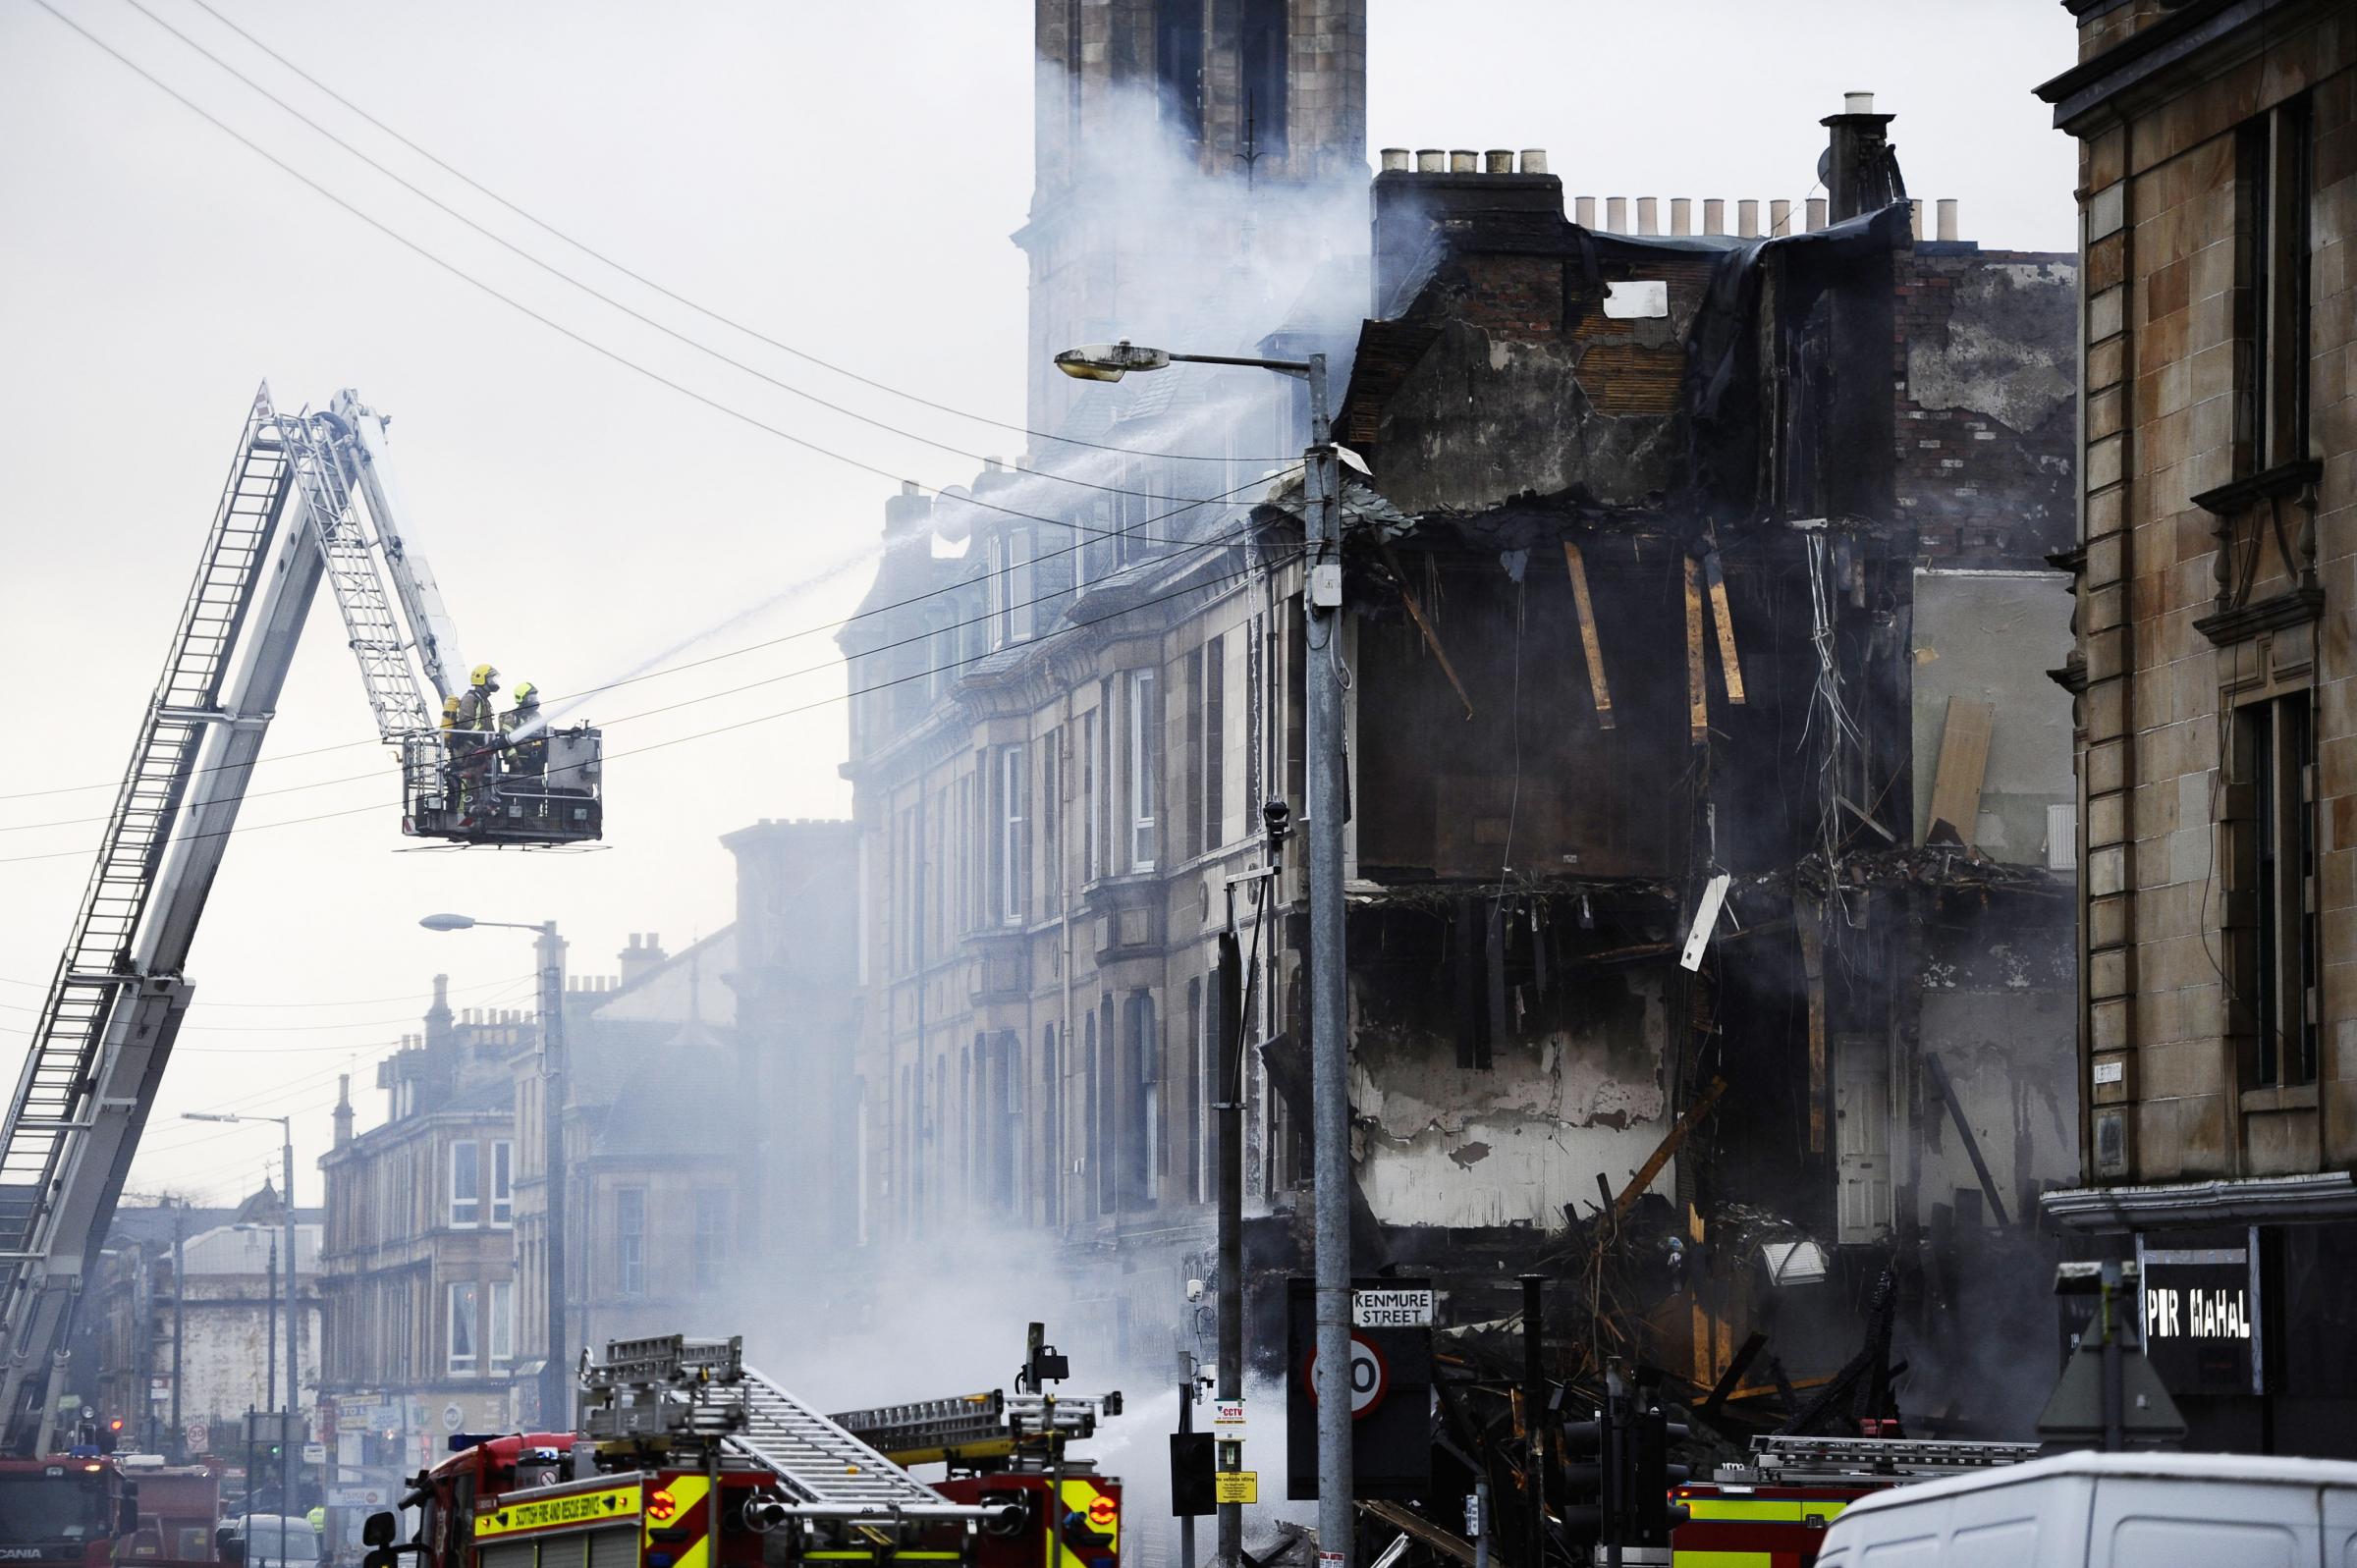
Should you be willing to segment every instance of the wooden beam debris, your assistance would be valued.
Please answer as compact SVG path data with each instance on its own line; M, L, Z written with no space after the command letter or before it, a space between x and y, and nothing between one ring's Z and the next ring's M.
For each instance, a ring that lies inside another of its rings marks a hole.
M1571 584L1593 703L1600 729L1615 728L1612 699L1601 653L1600 637L1582 554L1578 545L1566 539L1562 546Z
M1946 710L1931 802L1925 823L1923 842L1946 842L1940 830L1945 824L1956 841L1969 848L1974 841L1994 720L1994 706L1988 703L1951 695Z
M1623 1218L1686 1140L1693 1128L1709 1115L1727 1087L1724 1078L1714 1077L1699 1096L1691 1103L1613 1204L1612 1212L1616 1221Z
M1392 544L1377 532L1374 536L1387 568L1394 578L1404 606L1441 667L1463 706L1468 720L1474 716L1474 707L1466 690L1425 614L1408 585L1406 573Z
M1725 688L1730 705L1745 705L1746 697L1734 638L1727 593L1719 552L1714 547L1705 554L1702 563L1715 627Z
M1704 644L1705 639L1699 564L1691 555L1683 557L1683 585L1690 742L1698 746L1707 743L1709 724Z

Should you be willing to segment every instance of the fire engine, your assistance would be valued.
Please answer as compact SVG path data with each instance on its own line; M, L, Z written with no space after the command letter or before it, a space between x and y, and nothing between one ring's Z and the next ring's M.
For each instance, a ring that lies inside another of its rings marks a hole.
M0 1564L8 1568L107 1568L118 1541L131 1536L138 1527L136 1488L128 1487L113 1462L91 1452L41 1459L0 1458Z
M1120 1484L1068 1450L1122 1408L1120 1395L1069 1396L1049 1389L1069 1369L1033 1325L1028 1358L1014 1389L828 1417L742 1362L741 1339L696 1340L676 1336L610 1342L603 1361L583 1364L578 1433L453 1437L454 1455L413 1479L403 1505L420 1510L415 1539L396 1546L396 1516L388 1510L365 1521L366 1568L396 1568L405 1553L433 1568L776 1568L789 1563L936 1563L970 1568L1119 1568ZM937 1487L918 1480L904 1464L946 1462L953 1474Z
M1805 1568L1814 1563L1830 1523L1851 1502L1891 1487L2018 1462L2037 1456L2038 1443L1900 1438L1762 1435L1753 1439L1750 1464L1718 1466L1711 1482L1679 1485L1672 1495L1688 1514L1671 1535L1672 1568Z

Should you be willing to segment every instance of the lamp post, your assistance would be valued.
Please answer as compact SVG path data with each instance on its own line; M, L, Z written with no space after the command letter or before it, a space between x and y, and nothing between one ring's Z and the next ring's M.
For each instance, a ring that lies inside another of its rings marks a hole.
M543 1143L545 1224L543 1274L546 1303L546 1354L541 1373L539 1399L542 1430L555 1430L560 1420L571 1426L565 1254L567 1180L563 1170L562 1126L565 1082L563 1006L565 991L564 945L554 920L532 923L486 921L456 913L434 913L420 918L419 925L429 930L445 932L483 928L526 930L535 933L538 965L543 1105Z
M1307 381L1311 429L1304 475L1307 549L1305 687L1306 847L1310 936L1309 974L1313 1100L1316 1359L1327 1392L1318 1401L1319 1568L1348 1568L1353 1531L1349 1324L1348 1130L1343 885L1344 724L1339 637L1343 609L1340 552L1340 470L1328 421L1326 358L1321 352L1299 360L1173 352L1124 342L1072 349L1055 356L1057 367L1077 379L1109 381L1181 362L1257 367ZM1241 1397L1241 1315L1221 1313L1219 1389L1223 1398ZM1241 1292L1241 1264L1229 1272L1241 1222L1222 1204L1222 1288ZM1220 1510L1221 1568L1237 1568L1241 1514L1233 1504Z
M282 1129L283 1240L286 1332L286 1416L280 1420L281 1476L280 1510L282 1517L295 1503L295 1477L301 1452L292 1418L299 1405L299 1356L298 1260L294 1190L294 1163L291 1115L184 1111L184 1119L220 1123L264 1122L277 1123ZM186 1282L176 1272L176 1295L185 1300ZM183 1371L176 1359L176 1387Z

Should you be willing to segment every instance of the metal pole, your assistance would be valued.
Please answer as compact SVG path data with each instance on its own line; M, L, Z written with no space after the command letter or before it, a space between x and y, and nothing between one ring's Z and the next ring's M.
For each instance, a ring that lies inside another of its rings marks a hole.
M283 1561L283 1518L296 1504L295 1481L300 1455L294 1417L299 1407L299 1353L300 1327L298 1282L299 1277L291 1115L282 1119L283 1154L286 1321L286 1417L281 1424L281 1481L282 1555Z
M185 1245L186 1204L175 1205L173 1244L173 1360L171 1397L172 1451L177 1460L185 1462L187 1458L183 1406L185 1356Z
M1310 579L1304 591L1311 1036L1313 1078L1316 1341L1323 1393L1318 1402L1320 1568L1348 1568L1354 1525L1351 1441L1349 1185L1346 1011L1343 890L1344 807L1344 699L1341 659L1339 464L1328 424L1325 357L1318 353L1309 360L1311 443L1304 459Z
M1525 1428L1527 1433L1529 1477L1525 1491L1529 1512L1529 1555L1526 1568L1536 1568L1545 1561L1547 1533L1545 1500L1547 1464L1546 1447L1547 1420L1543 1364L1543 1274L1522 1274L1523 1361L1522 1385Z
M1473 1568L1491 1568L1490 1487L1486 1476L1476 1480L1474 1497L1474 1517L1471 1522L1474 1541L1475 1556Z
M2114 1299L2122 1276L2118 1263L2107 1260L2102 1264L2099 1305L2101 1340L2101 1397L2105 1431L2104 1452L2119 1452L2125 1448L2120 1332L2114 1321Z
M562 1140L565 1093L563 1005L565 991L564 945L553 920L542 923L538 940L544 1125L546 1348L540 1398L542 1431L571 1430L569 1315L567 1297L566 1245L568 1173L564 1163Z
M1178 1353L1178 1432L1183 1435L1193 1432L1192 1411L1195 1391L1193 1379L1193 1359L1188 1352L1181 1350ZM1179 1517L1179 1568L1196 1568L1196 1533L1194 1515L1188 1514Z
M1217 975L1222 1058L1219 1072L1220 1098L1216 1110L1217 1157L1217 1394L1226 1401L1242 1398L1243 1269L1241 1231L1243 1182L1241 1051L1243 1025L1241 960L1233 931L1221 935ZM1241 1538L1241 1503L1224 1502L1217 1505L1216 1547L1219 1568L1238 1568ZM1219 1441L1214 1470L1241 1470L1241 1443Z

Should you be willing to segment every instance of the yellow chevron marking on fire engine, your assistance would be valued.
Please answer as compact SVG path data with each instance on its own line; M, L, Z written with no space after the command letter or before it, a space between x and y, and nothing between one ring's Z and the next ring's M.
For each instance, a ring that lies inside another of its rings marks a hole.
M478 1515L473 1522L473 1537L481 1540L559 1526L591 1524L603 1520L619 1520L636 1516L640 1511L640 1489L635 1484L508 1504Z
M1066 1479L1062 1484L1060 1497L1065 1512L1082 1515L1091 1533L1103 1538L1102 1554L1119 1560L1120 1510L1116 1499L1087 1479ZM1046 1568L1088 1568L1086 1561L1062 1539L1060 1518L1050 1526Z
M706 1532L708 1520L705 1504L710 1483L702 1476L684 1474L673 1477L647 1497L645 1512L644 1548L649 1553L660 1550L670 1554L674 1568L704 1568L711 1553ZM658 1540L658 1532L672 1540ZM676 1539L684 1535L692 1539L685 1541Z

